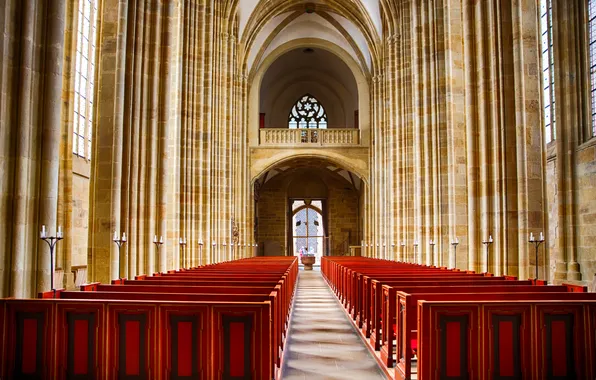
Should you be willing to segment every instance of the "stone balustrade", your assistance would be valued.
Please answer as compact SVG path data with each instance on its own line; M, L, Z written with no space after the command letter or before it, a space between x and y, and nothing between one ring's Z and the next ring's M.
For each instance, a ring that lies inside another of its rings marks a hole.
M360 131L357 129L299 129L277 128L264 128L260 130L260 146L301 146L305 145L310 147L315 146L358 146L360 143Z

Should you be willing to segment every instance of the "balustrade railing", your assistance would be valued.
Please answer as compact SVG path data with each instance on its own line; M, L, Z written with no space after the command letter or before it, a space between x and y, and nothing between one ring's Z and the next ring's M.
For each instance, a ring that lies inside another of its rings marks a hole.
M313 146L355 146L359 145L359 129L303 129L273 128L264 128L260 130L260 145L271 146L285 146L289 145L298 146L306 145Z

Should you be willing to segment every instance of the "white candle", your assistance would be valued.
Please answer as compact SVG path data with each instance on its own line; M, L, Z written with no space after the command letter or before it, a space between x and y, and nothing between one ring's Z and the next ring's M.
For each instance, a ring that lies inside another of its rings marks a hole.
M535 241L533 233L531 231L530 236L529 242L530 240L530 242L534 242Z
M430 239L429 244L432 245L434 244L432 239Z
M179 240L179 244L182 244L183 242L182 238L180 236Z
M163 237L164 236L160 236L160 243L163 243L164 242Z
M492 235L489 235L489 242L492 243L493 241Z
M216 242L214 240L212 243L213 246L216 246Z
M542 232L540 232L540 241L544 241L544 237Z
M58 226L58 228L57 237L62 238L63 233L62 230L62 226Z
M122 237L122 242L126 242L127 240L126 234L127 233L123 232Z
M416 240L414 240L413 245L416 246L418 245L418 241Z
M153 242L156 243L158 242L157 238L157 234L156 236L155 234Z
M118 239L118 235L116 231L114 231L113 240L113 241L117 241Z
M42 227L40 235L41 238L46 238L46 229L45 225L42 225Z

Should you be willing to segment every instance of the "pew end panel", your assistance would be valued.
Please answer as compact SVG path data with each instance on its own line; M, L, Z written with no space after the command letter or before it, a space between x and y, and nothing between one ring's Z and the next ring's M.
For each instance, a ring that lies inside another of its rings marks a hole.
M99 282L92 282L94 283L82 284L80 287L80 291L97 291L99 285L101 285L101 283Z
M222 305L213 307L213 321L214 325L212 331L217 335L213 340L212 360L215 364L211 378L224 379L272 379L275 369L275 364L272 356L272 339L263 339L263 336L271 337L271 306L268 301L260 304L246 305Z
M29 378L48 379L55 378L56 367L54 363L55 343L53 327L55 316L55 308L52 300L3 300L5 330L3 340L4 349L0 358L2 373L2 378L13 379Z
M56 356L57 368L56 379L101 379L104 375L101 368L105 368L104 346L106 339L105 322L106 309L105 304L101 303L73 301L74 302L59 302L55 304L57 309L56 318Z
M591 379L596 375L586 366L592 366L589 355L594 347L590 347L591 337L594 333L587 330L589 319L589 305L566 303L539 303L535 305L536 320L535 327L536 340L534 345L535 349L537 373L539 377L548 378Z
M571 292L577 292L584 293L588 292L588 287L586 286L567 283L566 283L561 284L566 287L567 287L568 291Z
M484 342L483 369L483 375L494 379L507 378L523 378L523 369L532 367L531 347L533 343L532 320L531 306L522 302L513 304L509 303L505 306L491 303L482 307L482 322L480 331L483 336L479 338Z
M476 304L461 304L456 307L439 305L428 307L425 301L418 301L418 351L417 378L422 379L445 378L462 379L473 379L480 378L480 347L477 343L479 338L479 325L480 307Z
M209 367L208 360L210 343L209 322L209 307L205 305L177 305L164 305L160 308L159 315L161 328L159 332L160 336L160 349L162 361L161 379L208 378Z
M106 343L107 347L106 370L107 378L117 378L121 379L132 378L158 378L157 365L159 359L157 347L158 315L158 304L148 302L136 303L130 302L107 302L107 308L106 312L107 318L107 336Z

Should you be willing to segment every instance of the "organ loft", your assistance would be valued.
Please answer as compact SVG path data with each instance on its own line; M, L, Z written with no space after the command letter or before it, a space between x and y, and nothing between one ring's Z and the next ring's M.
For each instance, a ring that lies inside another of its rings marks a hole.
M596 0L2 0L0 8L0 378L7 379L442 379L596 379Z

